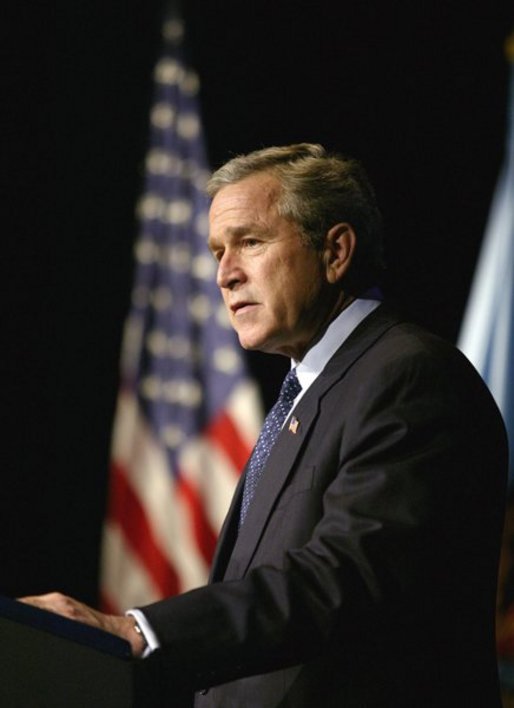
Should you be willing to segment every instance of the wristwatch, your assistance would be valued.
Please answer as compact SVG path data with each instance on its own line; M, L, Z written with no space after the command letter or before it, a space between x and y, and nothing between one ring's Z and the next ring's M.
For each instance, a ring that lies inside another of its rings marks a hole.
M133 627L135 632L142 638L144 645L144 649L148 648L148 643L146 639L145 635L141 629L141 628L136 620L134 618L134 623Z

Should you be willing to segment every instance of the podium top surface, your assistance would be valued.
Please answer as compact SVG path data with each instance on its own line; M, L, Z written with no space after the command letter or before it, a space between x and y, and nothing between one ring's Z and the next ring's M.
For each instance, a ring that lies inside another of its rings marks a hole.
M69 640L119 658L126 659L132 658L130 644L126 641L110 633L35 607L0 595L0 617L44 631L56 636Z

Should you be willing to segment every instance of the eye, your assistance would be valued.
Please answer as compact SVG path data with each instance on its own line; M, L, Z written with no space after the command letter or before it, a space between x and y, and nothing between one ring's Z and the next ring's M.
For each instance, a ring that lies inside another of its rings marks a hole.
M246 248L253 248L260 244L259 243L259 242L256 238L250 237L243 239L243 247Z

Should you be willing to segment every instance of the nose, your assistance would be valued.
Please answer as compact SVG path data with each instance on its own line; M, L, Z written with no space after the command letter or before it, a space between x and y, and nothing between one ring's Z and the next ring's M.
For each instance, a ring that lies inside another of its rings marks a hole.
M244 280L245 276L240 263L239 263L236 255L227 250L223 254L218 263L217 276L217 284L219 288L232 290L240 283Z

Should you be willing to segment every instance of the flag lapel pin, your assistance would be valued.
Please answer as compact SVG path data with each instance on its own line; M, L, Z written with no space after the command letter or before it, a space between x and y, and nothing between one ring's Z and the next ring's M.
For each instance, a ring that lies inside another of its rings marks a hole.
M294 416L293 416L290 422L289 426L289 430L292 434L296 434L298 430L299 424L299 420Z

